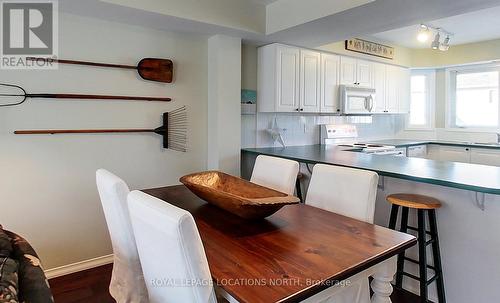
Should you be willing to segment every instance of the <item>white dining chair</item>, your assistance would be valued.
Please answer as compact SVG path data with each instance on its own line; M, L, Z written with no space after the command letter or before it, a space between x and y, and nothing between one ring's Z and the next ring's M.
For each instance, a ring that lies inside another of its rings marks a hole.
M294 194L297 177L299 170L299 163L295 161L276 157L272 157L263 155L259 155L256 159L252 174L250 181L257 184L282 192L290 195Z
M371 171L343 167L330 165L318 164L314 166L312 175L306 197L306 204L349 217L373 224L378 180L378 174Z
M148 297L135 240L130 220L127 202L127 197L129 189L126 183L121 179L108 171L100 168L96 173L96 180L97 186L108 228L112 244L113 252L113 270L109 290L112 297L119 303L148 303Z
M133 191L128 196L128 205L141 263L146 280L150 303L168 303L187 302L198 303L217 302L210 272L203 245L192 215L186 211L161 200L139 191Z

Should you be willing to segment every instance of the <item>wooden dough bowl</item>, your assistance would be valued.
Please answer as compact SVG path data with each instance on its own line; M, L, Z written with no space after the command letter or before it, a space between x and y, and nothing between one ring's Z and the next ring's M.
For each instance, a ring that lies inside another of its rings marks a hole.
M187 175L180 178L180 181L197 196L209 203L245 219L261 219L270 216L286 205L299 203L299 198L265 187L250 182L218 171L206 171Z

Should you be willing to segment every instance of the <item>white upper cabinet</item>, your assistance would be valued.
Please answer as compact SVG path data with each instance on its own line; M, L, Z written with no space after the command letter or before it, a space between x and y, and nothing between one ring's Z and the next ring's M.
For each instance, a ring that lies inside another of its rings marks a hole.
M321 54L321 82L320 89L321 87L320 100L321 98L320 107L320 113L340 113L339 84L340 57L336 55L328 54Z
M391 66L387 65L386 78L386 113L399 113L400 85L401 81L399 79L400 74L399 72L399 68L395 66Z
M365 87L373 87L373 63L369 61L362 60L348 57L341 57L340 78L340 84L345 85L357 85Z
M378 63L374 63L373 66L374 83L374 87L376 91L375 94L375 99L374 106L372 112L375 113L386 113L386 87L387 69L385 64Z
M365 87L373 87L374 83L373 82L373 63L369 61L359 60L358 58L357 63L357 85Z
M357 72L356 59L348 57L341 57L340 62L341 62L340 71L340 84L345 85L355 85L357 82Z
M299 76L300 54L300 49L282 46L277 46L277 82L278 87L277 92L277 101L276 110L279 112L293 111L298 108L299 100Z
M410 75L408 69L380 63L295 47L279 44L271 44L258 49L258 102L257 106L259 112L293 112L316 113L340 113L341 108L340 91L339 85L367 87L376 89L374 109L373 114L408 112L409 108L410 82Z
M299 107L299 111L316 113L320 111L320 88L321 54L318 52L306 50L300 50L300 85L299 89L300 93Z

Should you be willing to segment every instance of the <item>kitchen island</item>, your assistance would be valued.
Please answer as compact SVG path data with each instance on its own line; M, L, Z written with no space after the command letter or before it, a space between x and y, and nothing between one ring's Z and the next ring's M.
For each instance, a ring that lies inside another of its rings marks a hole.
M301 170L305 177L303 189L307 188L310 164L321 163L376 171L380 176L375 215L375 224L388 226L390 206L385 199L387 195L397 193L412 193L428 195L439 199L443 205L437 212L439 232L447 301L457 303L480 302L497 302L497 289L500 284L500 263L498 259L500 252L500 237L497 232L500 228L500 167L414 158L398 157L383 155L372 155L342 150L334 146L316 145L281 148L242 148L242 177L249 178L252 170L255 157L260 154L291 159L302 163ZM418 285L409 279L405 279L405 288L418 294ZM386 140L381 142L401 147L409 146L410 142L398 142ZM418 270L414 264L407 262L406 267L412 274L417 274ZM429 290L430 300L437 302L435 289L432 285ZM410 225L415 226L416 214L410 211ZM416 249L411 248L407 255L414 258L418 255ZM416 145L433 143L429 141L413 141ZM332 180L332 200L335 196L334 180ZM445 142L435 142L440 145Z

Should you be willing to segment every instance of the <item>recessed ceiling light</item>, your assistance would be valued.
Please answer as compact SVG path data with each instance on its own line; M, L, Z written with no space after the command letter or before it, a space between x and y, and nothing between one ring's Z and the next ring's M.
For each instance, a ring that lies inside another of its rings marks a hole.
M423 43L427 41L428 41L429 37L429 31L428 27L422 24L421 26L420 24L420 28L418 33L417 38L418 41Z
M441 33L437 32L433 41L431 45L431 48L435 50L439 48L440 44L440 34Z

